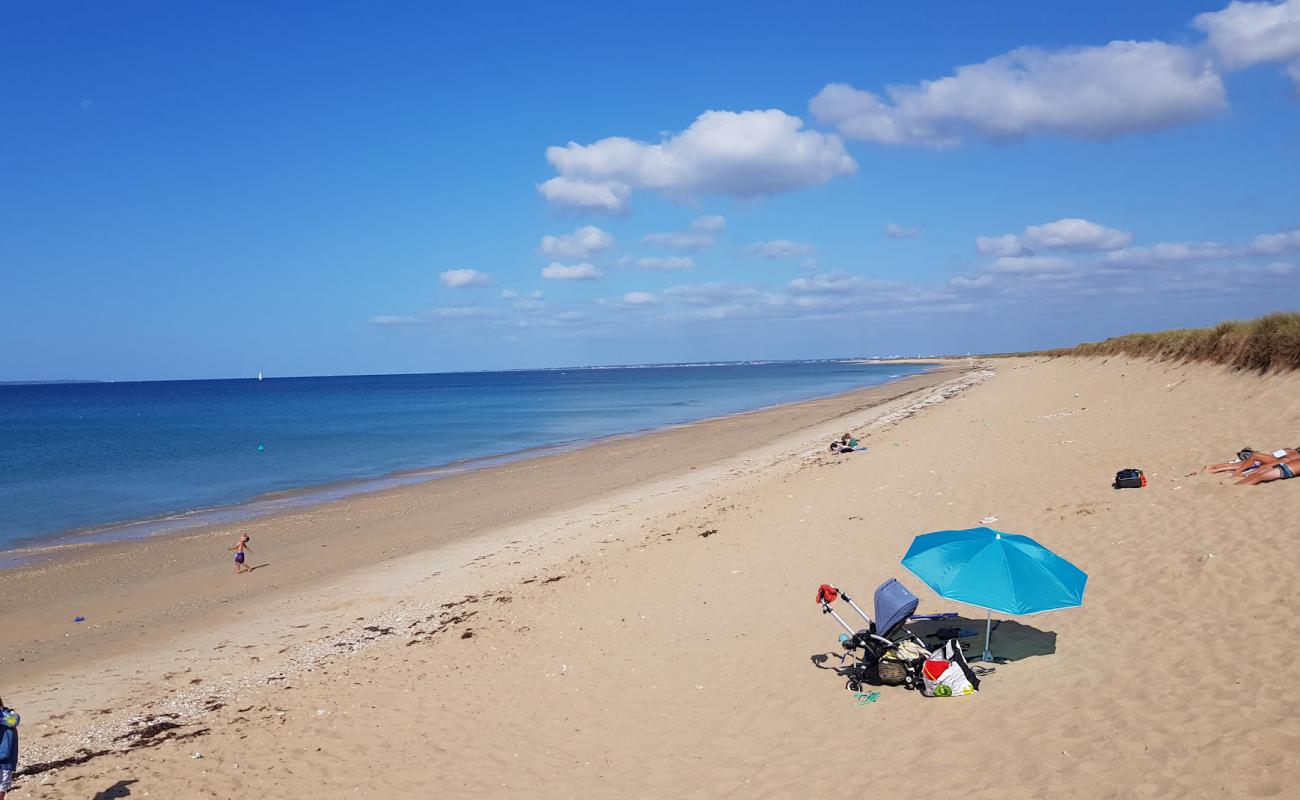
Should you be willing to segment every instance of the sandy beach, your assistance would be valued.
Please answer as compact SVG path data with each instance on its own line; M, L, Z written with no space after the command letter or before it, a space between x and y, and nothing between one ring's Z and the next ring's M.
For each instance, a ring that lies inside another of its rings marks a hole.
M301 510L237 526L252 535L254 572L235 577L225 554L235 531L220 527L142 541L88 545L5 573L3 699L23 713L23 767L12 798L447 797L786 797L847 791L956 791L974 798L1289 797L1300 785L1300 725L1287 706L1286 649L1300 628L1300 564L1291 554L1300 486L1286 481L1249 489L1195 471L1248 445L1262 449L1297 445L1300 377L1235 373L1219 367L1111 359L1013 358L957 362L883 387L691 425ZM993 651L1007 657L974 698L936 699L885 686L878 701L860 706L834 671L837 629L813 604L817 584L830 581L862 596L893 575L922 597L921 612L957 611L982 626L983 612L938 598L897 563L916 533L974 526L991 516L1002 529L1031 535L1090 573L1083 607L1001 622ZM831 456L824 444L845 430L855 431L869 451ZM1109 482L1125 466L1146 470L1146 489L1114 491Z

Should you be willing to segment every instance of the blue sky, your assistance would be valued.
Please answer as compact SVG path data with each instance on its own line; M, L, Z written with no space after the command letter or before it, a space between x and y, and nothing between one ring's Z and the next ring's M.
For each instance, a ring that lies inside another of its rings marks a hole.
M1203 324L1298 307L1300 279L1300 0L1280 2L962 2L673 4L614 8L591 4L7 3L0 19L0 380L82 378L131 379L429 371L632 362L988 351L1054 346L1136 330Z

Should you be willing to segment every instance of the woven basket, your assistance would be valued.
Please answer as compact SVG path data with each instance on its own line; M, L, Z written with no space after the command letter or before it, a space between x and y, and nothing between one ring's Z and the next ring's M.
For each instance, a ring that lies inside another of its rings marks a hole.
M908 675L908 666L906 662L890 658L883 658L878 662L877 670L881 683L887 685L901 685L906 682Z

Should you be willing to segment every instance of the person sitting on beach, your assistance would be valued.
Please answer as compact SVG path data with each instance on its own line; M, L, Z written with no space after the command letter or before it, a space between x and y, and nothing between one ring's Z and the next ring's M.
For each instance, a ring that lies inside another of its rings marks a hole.
M1259 466L1248 474L1243 474L1237 485L1257 485L1261 483L1294 478L1300 470L1300 448L1286 450L1290 454L1282 458L1272 457L1263 457Z
M850 452L860 449L859 441L850 435L852 434L845 432L840 439L831 441L830 452L837 452L841 453Z
M19 716L6 706L0 698L0 800L4 800L7 793L11 790L14 774L17 770L19 745L17 728Z
M252 570L245 562L246 558L246 553L250 551L248 544L250 538L247 534L243 534L240 538L239 542L227 551L234 551L235 570L236 574Z

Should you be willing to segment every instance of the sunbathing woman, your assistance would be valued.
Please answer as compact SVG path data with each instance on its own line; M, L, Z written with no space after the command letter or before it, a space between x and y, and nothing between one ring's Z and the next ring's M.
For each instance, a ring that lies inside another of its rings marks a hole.
M1264 463L1248 475L1244 475L1236 484L1240 485L1256 485L1266 482L1294 478L1300 470L1300 454L1297 453L1297 449L1288 449L1290 455L1281 459L1264 457Z
M1297 457L1297 449L1285 448L1268 453L1254 451L1248 447L1238 452L1238 460L1212 465L1208 465L1201 470L1212 473L1231 472L1233 477L1242 477L1248 472L1266 469L1273 466L1283 459Z

